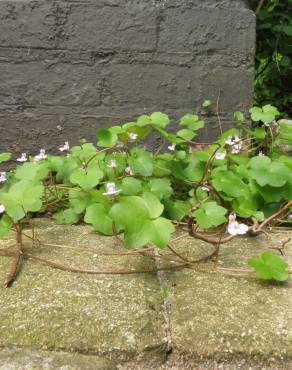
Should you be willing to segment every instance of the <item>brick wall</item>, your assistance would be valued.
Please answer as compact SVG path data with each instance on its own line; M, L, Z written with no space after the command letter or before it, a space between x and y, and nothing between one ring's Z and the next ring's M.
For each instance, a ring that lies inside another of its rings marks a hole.
M220 91L220 113L224 127L232 124L230 112L245 109L251 104L255 43L255 17L244 0L117 0L19 1L0 1L0 150L11 150L15 152L28 151L33 154L42 146L52 152L67 139L75 143L81 136L95 141L95 129L130 120L145 112L164 111L175 117L197 109L205 98L216 102ZM216 114L211 110L206 118L207 126L200 139L213 138L218 132Z

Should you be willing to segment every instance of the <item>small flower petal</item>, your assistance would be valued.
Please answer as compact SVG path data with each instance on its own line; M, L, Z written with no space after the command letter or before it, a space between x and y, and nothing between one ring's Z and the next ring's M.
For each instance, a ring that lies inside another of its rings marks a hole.
M0 214L4 213L5 211L5 206L2 204L0 204Z
M117 163L115 159L111 159L109 164L107 166L110 168L117 168Z
M0 172L0 183L4 183L7 179L7 173L5 172Z
M233 141L232 137L228 137L228 139L224 142L227 144L231 146L234 145L234 141Z
M47 154L46 156L45 151L46 153L45 149L40 149L40 153L33 158L33 161L36 162L40 161L47 158Z
M236 232L240 235L246 234L249 229L250 228L246 225L241 223L242 224L238 224L238 232Z
M128 133L128 139L131 140L136 140L138 136L138 134L134 133L130 133L132 132Z
M130 166L128 166L125 168L125 172L130 175L133 175L133 172Z
M21 162L25 162L29 159L27 159L27 154L26 153L22 153L21 156L22 157L17 158L16 161Z
M215 155L215 158L219 160L224 160L226 156L226 153L221 152L217 152Z
M58 149L62 152L71 150L70 149L69 142L67 141L65 141L64 146L63 146Z
M229 221L231 222L236 220L237 216L235 213L231 213L229 216Z
M107 183L106 186L107 192L103 193L103 195L110 195L112 196L118 194L121 190L116 189L116 187L115 183Z
M241 223L240 225L237 221L233 220L234 221L229 221L228 225L227 230L229 234L234 236L235 235L242 235L246 234L249 229L250 228L246 225Z

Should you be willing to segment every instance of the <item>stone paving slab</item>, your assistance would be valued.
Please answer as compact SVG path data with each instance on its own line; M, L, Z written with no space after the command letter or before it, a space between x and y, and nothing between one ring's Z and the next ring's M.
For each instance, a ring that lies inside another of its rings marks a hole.
M132 370L245 369L292 369L292 309L291 280L282 285L273 285L262 282L253 275L244 274L239 276L211 271L213 265L206 264L194 270L188 269L170 272L133 275L89 275L70 273L49 268L26 260L23 264L16 281L10 289L0 289L0 368L10 363L6 370L21 370L20 363L25 365L24 369L106 369ZM155 262L140 256L117 257L99 255L126 251L117 238L99 236L88 226L58 226L47 220L37 220L37 236L48 243L65 244L71 248L42 247L34 250L33 254L68 265L95 269L156 268ZM292 232L270 233L270 240L263 235L255 238L242 237L222 246L218 262L218 267L233 268L247 268L247 259L292 237ZM205 243L187 237L174 243L175 249L188 258L196 258L211 252L211 247ZM9 269L11 259L0 255L0 269L3 280ZM286 245L286 257L291 267L292 259L292 242ZM1 247L13 245L14 239L8 238L0 243ZM163 302L161 291L166 286L168 290L168 298Z
M292 290L291 281L280 285L263 282L252 276L243 275L238 277L227 274L185 270L166 273L169 289L169 310L173 355L177 353L180 358L196 360L209 359L220 361L233 360L239 358L244 359L243 364L252 359L258 359L257 363L264 362L266 366L274 361L280 366L271 365L271 368L281 368L279 361L284 359L284 365L292 356ZM284 233L270 234L270 240L262 235L255 238L249 237L243 237L235 240L222 247L219 259L218 267L233 268L248 268L247 260L274 246L279 246L281 241L285 241L291 233ZM194 240L188 239L184 244L178 243L177 250L190 257L200 255L207 244L196 241L196 248L194 252ZM291 266L292 260L292 242L286 245L285 257Z
M103 355L118 362L128 361L134 358L138 360L148 358L159 363L164 357L166 342L163 317L160 304L161 298L159 283L156 274L139 275L113 276L76 274L57 270L25 260L17 279L9 289L0 289L0 346L13 345L43 349ZM65 264L94 269L141 268L156 268L151 260L128 256L117 258L110 256L98 257L96 253L111 253L121 251L121 245L111 238L97 237L90 227L82 226L58 226L44 220L38 224L37 234L40 239L52 243L65 244L75 249L43 247L33 253L39 256ZM2 275L7 274L11 258L0 256L0 270ZM2 244L12 245L14 240L8 240Z
M78 353L70 354L72 353L61 352L45 351L26 348L5 348L0 351L0 370L38 370L42 369L51 370L114 370L118 367L103 357L83 355Z

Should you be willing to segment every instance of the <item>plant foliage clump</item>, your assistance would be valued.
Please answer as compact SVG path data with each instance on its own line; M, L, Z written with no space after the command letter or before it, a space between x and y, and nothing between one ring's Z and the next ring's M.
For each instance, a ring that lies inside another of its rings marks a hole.
M257 34L256 65L255 90L254 95L255 103L259 105L272 104L278 107L280 111L291 116L292 98L292 0L270 0L268 1L251 1L254 9L257 10Z
M204 127L204 120L192 113L186 114L179 120L179 130L167 130L171 120L166 114L159 112L138 117L135 121L97 131L97 145L81 140L79 144L70 148L68 141L60 150L62 155L48 155L43 148L38 155L29 158L25 152L16 161L18 165L8 173L0 172L0 237L6 237L12 228L19 234L23 225L35 216L50 215L57 223L66 224L88 223L97 231L105 235L122 235L127 247L141 247L151 244L161 249L168 247L176 226L181 223L188 224L189 234L207 241L203 231L221 227L221 235L228 234L230 238L250 232L256 234L269 222L277 220L291 226L292 192L292 158L283 150L292 143L292 121L278 119L279 111L271 105L250 108L251 119L258 124L256 128L250 128L240 124L245 118L242 112L235 112L236 127L224 132L214 143L210 143L204 150L198 149L194 140L199 130ZM265 253L260 259L254 259L250 263L264 279L284 280L286 265ZM148 151L143 142L153 131L161 135L161 145L155 153ZM11 160L11 153L1 153L0 162ZM20 242L18 242L19 254L23 255Z

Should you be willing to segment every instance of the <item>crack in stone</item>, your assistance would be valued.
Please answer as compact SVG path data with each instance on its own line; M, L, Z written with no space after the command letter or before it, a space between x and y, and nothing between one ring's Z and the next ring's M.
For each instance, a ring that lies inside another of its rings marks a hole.
M167 345L165 353L165 364L167 364L168 359L170 355L172 352L172 334L171 330L170 309L170 304L169 302L168 297L163 299L163 303L161 304L164 323L164 327L167 341ZM165 285L167 281L166 275L164 271L158 271L157 274L157 279L159 283L161 294L163 293L163 288ZM158 261L156 259L155 263L158 268L160 265ZM154 251L155 255L158 255L158 251Z

